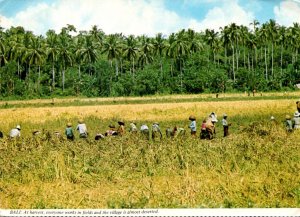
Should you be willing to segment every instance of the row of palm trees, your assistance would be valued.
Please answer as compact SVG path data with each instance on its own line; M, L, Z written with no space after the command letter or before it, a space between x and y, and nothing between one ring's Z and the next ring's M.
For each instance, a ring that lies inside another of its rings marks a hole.
M206 56L210 67L222 67L228 69L228 76L233 82L237 82L237 73L241 67L251 72L263 71L265 80L273 79L283 75L284 71L288 64L293 64L297 72L298 53L300 46L300 27L298 23L294 23L292 27L280 26L272 19L261 25L255 19L250 25L254 28L249 29L245 26L232 23L222 28L218 31L207 29L203 32L196 32L191 29L179 31L168 36L158 33L155 37L114 34L107 35L95 25L88 31L77 31L73 25L67 25L58 34L53 30L49 30L45 36L37 36L21 27L12 27L6 30L0 28L0 68L11 62L15 62L18 66L15 74L20 80L27 82L31 76L32 71L38 75L38 87L42 71L51 74L53 91L57 86L56 76L59 75L62 90L65 90L65 72L71 67L77 67L79 80L83 73L93 76L92 69L94 64L101 60L107 61L111 71L110 79L123 73L129 73L133 78L138 70L142 70L147 66L158 62L162 79L164 71L163 66L167 64L170 74L180 78L180 84L182 88L186 63L191 57ZM51 66L51 72L44 71Z

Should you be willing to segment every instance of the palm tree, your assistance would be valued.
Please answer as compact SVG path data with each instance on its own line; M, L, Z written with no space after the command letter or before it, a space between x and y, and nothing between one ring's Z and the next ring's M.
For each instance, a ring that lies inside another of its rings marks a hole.
M183 83L183 67L184 59L188 54L188 43L187 38L185 32L185 30L183 29L176 34L176 36L175 40L171 45L172 51L173 49L175 59L179 62L180 78L180 85L181 91L182 93Z
M58 49L58 59L59 63L62 68L62 89L64 92L65 86L65 71L68 66L71 65L73 61L72 54L71 50L69 49L70 45L70 38L68 34L64 31L63 31L59 34L58 41L59 42Z
M46 34L47 38L46 39L46 57L47 61L50 61L52 66L52 91L54 91L55 87L55 71L54 67L56 62L57 62L57 58L59 50L58 45L58 37L54 30L48 30Z
M116 34L110 34L106 39L104 42L103 46L103 50L102 53L107 53L107 58L110 63L111 69L113 65L113 60L117 60L117 58L121 55L121 51L122 47L119 40L119 36ZM117 62L116 65L116 76L118 76L117 66Z
M136 38L132 35L129 35L129 36L125 38L125 45L123 50L123 54L126 59L131 62L132 66L132 68L130 68L130 73L131 71L134 76L135 66L135 59L137 58L138 52L139 52Z
M45 54L46 56L45 50L42 44L43 43L43 39L40 35L39 37L32 37L31 39L31 43L29 47L29 49L27 49L25 57L24 57L29 66L29 73L30 71L31 64L32 65L38 66L38 79L37 88L39 91L40 81L41 72L40 67L41 65L44 60Z
M173 77L173 66L175 57L175 53L174 49L171 45L175 42L176 38L175 34L173 33L171 34L170 34L167 41L165 51L166 49L166 56L171 59L170 69L172 77Z
M153 41L154 53L159 56L160 62L161 79L163 79L163 68L162 59L165 48L166 50L166 46L165 39L163 37L162 33L157 33Z
M231 23L229 27L228 28L228 35L230 40L232 51L232 61L233 79L234 83L236 79L235 76L235 57L236 55L237 67L237 71L238 69L238 51L237 46L240 35L239 37L239 25L238 27L235 23Z
M223 47L224 47L225 57L225 65L227 65L227 51L228 47L230 44L229 29L228 25L227 27L226 25L223 29L222 27L220 28L221 32L221 39L220 37Z
M143 70L144 66L152 62L153 60L153 55L152 55L154 47L152 43L150 38L144 35L140 37L139 40L141 44L140 49L140 54L138 62Z
M206 42L209 46L211 51L212 51L213 55L213 60L215 65L215 53L213 48L216 43L218 36L218 32L216 32L213 30L206 29L205 32L205 37L204 37Z
M273 64L274 60L273 62L274 56L274 47L278 31L278 24L274 21L276 20L270 19L268 23L267 21L267 30L268 38L271 42L271 70L272 76L274 76L273 69Z
M98 29L97 25L93 25L91 31L90 29L89 33L92 37L92 38L99 46L101 48L103 44L105 33L100 29Z
M257 30L257 26L260 24L258 20L254 19L252 23L249 24L252 25L253 25L253 31L255 34Z
M268 41L268 34L267 25L265 22L259 30L259 34L258 32L259 36L260 42L266 46L264 46L265 54L265 79L268 80L268 75L267 58L267 47L266 45Z
M282 26L280 26L278 30L278 33L279 37L277 39L277 43L279 43L281 48L280 51L280 61L281 75L282 77L283 69L283 50L286 45L287 41L287 31L286 27ZM281 85L281 82L280 83Z
M93 41L91 36L86 36L84 42L83 46L81 50L79 50L81 58L82 58L83 62L87 63L90 67L90 65L96 62L97 58L97 47L95 43ZM90 68L89 66L89 74L91 75Z

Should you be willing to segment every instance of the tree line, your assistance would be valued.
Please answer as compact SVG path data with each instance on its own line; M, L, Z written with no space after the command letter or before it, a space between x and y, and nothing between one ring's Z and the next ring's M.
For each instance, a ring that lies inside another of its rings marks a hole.
M53 30L48 30L45 36L41 35L36 35L20 26L10 28L6 30L0 26L0 96L5 97L15 97L26 98L57 96L139 96L151 94L196 93L209 92L214 93L238 91L265 91L294 89L296 83L300 83L299 63L298 53L300 46L300 28L299 23L295 23L290 27L281 26L271 19L267 23L260 24L256 19L250 24L250 28L233 23L221 28L217 31L209 29L199 32L189 29L184 29L166 36L159 32L155 37L117 34L106 34L94 24L89 31L77 31L75 26L69 24L58 33Z

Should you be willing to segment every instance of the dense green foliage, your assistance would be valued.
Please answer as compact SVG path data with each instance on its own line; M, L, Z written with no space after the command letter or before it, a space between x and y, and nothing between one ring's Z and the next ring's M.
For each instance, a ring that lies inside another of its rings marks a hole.
M0 95L4 97L28 97L67 96L139 96L153 94L217 92L240 91L260 91L292 89L300 79L298 51L300 47L300 27L298 23L288 28L278 25L273 19L260 25L255 19L251 30L244 26L233 23L220 29L220 33L208 29L204 32L196 32L190 29L164 36L159 32L155 37L114 34L107 35L95 25L88 31L80 31L75 35L76 29L72 24L63 28L59 34L50 29L45 36L37 36L21 27L12 27L6 30L0 29Z

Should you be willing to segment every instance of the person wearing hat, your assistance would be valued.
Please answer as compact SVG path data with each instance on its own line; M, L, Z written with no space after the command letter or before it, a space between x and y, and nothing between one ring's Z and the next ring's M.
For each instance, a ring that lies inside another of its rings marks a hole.
M296 129L300 129L300 114L297 110L294 114L294 117L292 123L293 121L293 128Z
M21 135L20 133L21 129L20 125L17 125L16 128L12 129L10 132L10 138L16 138L21 136Z
M285 123L286 131L290 133L291 132L293 131L293 126L290 115L286 115L285 120L286 118Z
M83 119L80 119L78 122L78 124L76 128L77 131L78 129L79 134L79 138L87 138L88 134L87 128L85 123L84 123Z
M196 136L196 119L194 115L191 115L189 118L189 119L191 122L189 126L189 127L191 130L191 134L192 136Z
M119 120L118 122L119 126L117 131L118 133L118 135L123 136L125 133L125 122L123 120Z
M73 125L69 122L68 124L67 122L67 126L65 130L65 134L68 140L69 140L73 141L75 137L74 136L72 126Z
M224 132L224 137L227 137L229 134L229 125L227 121L227 114L226 113L224 114L223 115L222 123Z
M215 128L215 124L218 122L217 117L218 116L214 113L216 112L212 112L210 115L211 121L214 127L213 128L213 133L216 134Z
M162 133L161 130L159 126L159 123L155 122L154 124L153 122L152 129L152 138L154 141L156 137L157 138L159 137L161 141L162 137Z
M129 132L133 133L137 133L137 128L136 123L132 122L131 121L130 126Z

